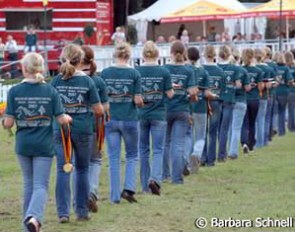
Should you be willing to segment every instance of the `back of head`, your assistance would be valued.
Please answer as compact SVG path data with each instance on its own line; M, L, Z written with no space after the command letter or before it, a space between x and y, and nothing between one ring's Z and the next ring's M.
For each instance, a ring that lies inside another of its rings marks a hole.
M240 60L241 56L240 51L236 48L234 47L232 50L232 55L235 61L236 61Z
M284 56L283 52L279 52L279 51L275 53L273 58L274 62L276 62L278 64L286 64L285 56Z
M214 59L216 56L216 52L215 47L211 45L207 45L205 48L205 57L210 59Z
M269 47L265 47L264 50L265 54L267 58L272 59L272 51Z
M62 64L60 68L60 72L62 73L64 79L66 80L71 78L75 72L78 65L80 65L84 57L84 53L81 47L75 44L67 44L63 49L61 55L61 60Z
M254 51L254 55L257 62L259 62L259 63L263 61L265 57L265 53L263 49L256 48Z
M185 47L181 41L177 40L173 42L171 46L170 51L171 55L173 55L174 62L179 63L181 63L185 61Z
M34 76L37 81L41 83L43 82L45 78L44 77L42 74L43 73L45 69L44 64L44 60L42 56L40 54L36 53L27 53L23 58L21 62L27 73Z
M253 49L249 48L245 49L244 49L242 53L242 59L245 66L247 66L251 65L252 62L254 58L254 53Z
M286 52L285 55L285 60L287 65L290 66L294 66L294 56L292 52Z
M155 60L159 57L159 51L156 45L153 41L148 41L144 44L143 51L143 55L144 59Z
M231 55L231 48L229 46L225 45L224 45L220 47L219 50L219 57L224 60L229 60L229 59Z
M84 59L82 60L82 64L85 65L90 65L89 75L92 76L94 74L95 74L97 68L96 64L94 60L94 51L88 46L84 45L83 44L82 49L84 53Z
M129 44L125 42L122 42L116 45L114 55L113 55L115 59L119 59L127 61L130 59L131 55L131 48Z
M196 63L200 58L199 50L195 47L190 47L189 49L188 47L187 54L188 58L192 63Z

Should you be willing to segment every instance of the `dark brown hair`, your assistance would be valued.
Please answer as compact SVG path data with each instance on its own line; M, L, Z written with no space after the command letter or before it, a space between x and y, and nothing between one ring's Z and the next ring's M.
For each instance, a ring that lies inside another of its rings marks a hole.
M185 55L186 51L185 47L181 41L177 40L172 43L170 51L171 53L174 57L174 61L178 63L184 62L185 60Z
M200 56L199 51L196 47L190 47L189 49L188 47L187 54L188 58L191 62L195 63L199 60Z
M82 47L82 51L83 50L85 55L84 56L84 60L83 58L82 64L86 65L90 65L90 76L94 75L97 69L97 66L94 60L94 51L89 46L83 45Z

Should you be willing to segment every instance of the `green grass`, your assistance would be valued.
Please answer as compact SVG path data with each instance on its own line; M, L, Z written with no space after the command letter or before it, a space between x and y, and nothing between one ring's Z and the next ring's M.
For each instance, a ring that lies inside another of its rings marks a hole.
M43 231L48 232L58 232L67 231L76 232L80 231L91 232L142 232L157 231L161 232L226 231L230 232L235 231L249 232L266 231L294 231L294 228L279 229L271 228L266 229L248 228L239 229L227 228L208 228L201 230L195 228L194 223L195 219L202 216L208 219L215 217L225 219L231 217L237 219L253 219L260 217L284 218L290 216L295 217L295 173L294 134L289 134L283 138L276 137L269 147L257 151L252 155L246 157L242 155L238 160L220 164L213 168L202 168L198 174L187 177L184 185L172 185L168 183L163 184L161 197L149 195L137 194L138 204L130 204L123 201L118 205L110 205L108 198L108 190L107 161L106 156L101 179L101 199L98 214L93 214L90 222L79 223L74 220L74 214L70 224L64 225L57 224L54 195L55 177L55 164L53 165L50 186L50 198L47 206ZM21 209L22 183L20 169L13 151L13 138L8 137L7 133L0 129L0 210L0 232L12 232L21 231Z

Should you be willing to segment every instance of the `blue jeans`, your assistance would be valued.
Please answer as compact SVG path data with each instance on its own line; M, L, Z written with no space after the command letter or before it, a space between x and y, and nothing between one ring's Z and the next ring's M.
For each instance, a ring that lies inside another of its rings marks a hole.
M284 96L277 96L278 106L278 135L281 136L285 135L286 131L285 125L286 119L286 110L288 99L288 95Z
M154 120L141 120L140 123L140 146L139 144L140 150L140 176L142 189L145 193L149 191L148 183L152 180L156 182L159 186L161 184L162 176L163 161L165 140L166 133L167 123L166 121ZM150 152L151 154L150 148L152 148L153 153L152 166L151 170L150 163Z
M75 157L74 162L75 170L76 174L74 179L75 183L74 193L75 203L75 212L78 217L88 217L88 209L87 204L89 193L89 169L90 157L92 150L92 145L93 139L92 135L82 134L72 134L71 136L73 151ZM58 217L69 217L70 213L71 196L70 179L71 174L63 172L63 166L65 162L63 147L60 133L55 133L55 149L57 157L57 170L56 193L56 201L57 207Z
M274 104L274 96L270 96L268 100L267 101L267 106L265 118L265 123L264 140L264 144L266 147L271 139L272 127L272 115Z
M207 113L193 113L193 119L194 125L193 123L194 133L194 142L192 155L197 156L201 161L203 151L204 149L206 137L207 118Z
M183 184L183 178L182 174L184 165L185 145L185 138L187 131L188 126L189 112L168 112L167 117L167 128L165 148L164 152L163 167L163 179L166 179L170 177L170 159L171 161L171 166L172 170L171 171L172 183L179 184Z
M255 137L255 124L258 111L259 107L259 100L248 100L247 103L247 109L242 128L241 140L241 144L244 145L245 144L250 148L248 149L253 150L256 142Z
M43 221L44 211L48 196L48 189L49 181L51 166L53 158L51 157L38 157L26 156L18 155L18 159L22 170L24 186L23 199L24 197L23 206L23 217L25 221L31 217L33 217L38 220L41 225Z
M218 159L223 159L227 158L227 143L229 130L232 119L233 111L234 104L230 103L223 103L222 106L222 115L220 128L219 137L219 148Z
M289 115L288 120L288 128L291 132L295 132L295 92L291 92L289 93L288 102L288 111Z
M120 201L121 197L121 181L120 183L121 175L121 139L123 138L125 146L126 153L125 170L125 177L124 190L128 190L135 193L136 189L136 173L138 158L139 136L139 121L121 121L111 120L105 126L107 145L109 160L110 189L110 198L111 202L115 203Z
M243 102L236 102L234 106L233 112L233 116L231 128L232 128L231 135L230 147L229 152L229 156L233 157L237 157L238 155L238 150L240 142L241 132L242 125L243 123L247 108L247 104Z
M272 127L271 131L278 131L278 101L276 95L274 98L274 102L272 114Z
M93 136L93 146L90 160L89 171L89 181L90 195L94 196L97 200L99 197L99 189L100 177L102 162L102 155L100 151L98 149L98 145L96 139L96 133L94 133Z
M263 147L264 146L265 136L265 122L267 107L267 100L265 99L261 99L259 102L259 107L256 119L256 140L256 147L259 148Z
M204 163L205 163L209 166L210 166L214 165L216 158L216 148L217 138L219 131L220 124L221 118L222 106L222 102L218 101L211 101L210 103L212 110L212 116L209 117L208 133L209 139L209 145L206 152L204 152L205 157L202 157Z
M183 163L185 166L189 164L190 160L189 159L193 151L193 127L191 123L188 123L185 138L185 144L184 159L184 163Z

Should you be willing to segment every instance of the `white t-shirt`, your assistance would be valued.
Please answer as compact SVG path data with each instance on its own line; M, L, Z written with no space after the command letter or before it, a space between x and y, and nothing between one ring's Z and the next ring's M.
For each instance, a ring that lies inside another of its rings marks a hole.
M18 50L17 44L15 40L10 40L12 41L7 41L6 44L6 49L8 52L9 53L16 53Z

